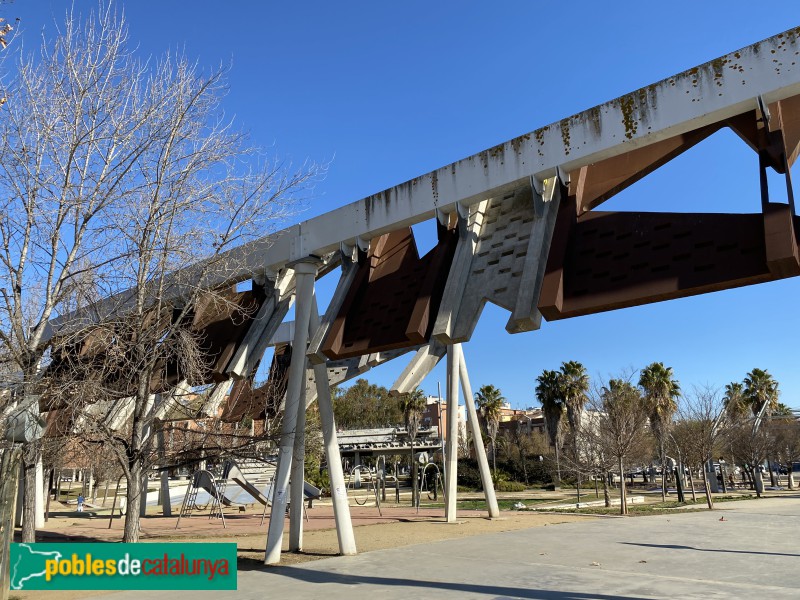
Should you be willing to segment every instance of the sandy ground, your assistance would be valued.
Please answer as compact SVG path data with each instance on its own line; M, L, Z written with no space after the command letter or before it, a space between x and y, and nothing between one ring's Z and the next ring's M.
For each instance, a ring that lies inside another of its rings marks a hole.
M444 521L442 509L421 509L418 513L408 507L384 507L380 516L375 507L352 506L352 512L357 546L360 553L377 550L506 531L546 526L591 519L583 516L503 511L499 519L489 520L483 511L459 510L458 523L448 524ZM181 521L180 529L175 529L176 518L150 517L143 520L142 541L232 542L238 544L239 570L262 568L266 538L266 525L260 526L261 515L253 513L226 518L227 528L223 529L218 520L210 521L206 516L198 515ZM74 515L52 518L36 538L41 542L74 541L120 541L122 522L118 518L108 530L108 518L78 518ZM309 511L309 521L305 524L303 553L283 553L282 564L293 564L335 556L339 552L331 507L318 505ZM102 592L12 592L11 597L23 600L75 600L98 594ZM287 549L286 535L283 550Z

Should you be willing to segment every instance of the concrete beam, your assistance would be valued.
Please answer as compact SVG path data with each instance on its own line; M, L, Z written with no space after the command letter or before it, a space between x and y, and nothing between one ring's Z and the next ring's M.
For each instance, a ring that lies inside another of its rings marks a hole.
M311 341L309 345L308 354L309 362L313 365L324 363L327 359L321 351L321 347L333 322L336 317L355 278L358 270L358 264L348 260L342 260L342 273L333 296L329 304L327 309L314 333Z
M294 288L294 270L289 270L279 277L272 295L264 304L247 334L227 368L226 373L234 379L243 379L250 376L256 364L260 361L280 325L288 312L292 302L292 292Z
M547 263L547 258L553 235L560 199L560 186L557 178L551 178L545 181L544 196L531 189L535 216L531 230L515 305L506 327L508 333L517 333L540 329L542 316L537 307Z
M439 310L432 333L433 337L443 344L452 344L453 329L470 275L470 270L479 234L482 228L486 212L489 204L489 200L485 200L472 207L467 223L458 241L456 250L440 304Z
M280 302L290 296L290 290L294 288L294 270L285 269L274 279L272 288L269 292L269 296L262 305L254 319L245 337L240 344L225 371L229 375L235 379L241 379L249 376L255 363L261 358L266 347L264 346L260 355L256 355L256 346L263 345L259 343L265 336L268 340L271 336L271 332L276 326L275 320L279 317L278 324L282 321L283 317L280 313L282 306Z
M407 393L415 389L442 359L446 352L446 346L433 338L430 343L420 348L391 387L390 394L395 395L399 395Z
M224 381L215 385L208 397L201 410L201 414L213 417L216 416L219 407L227 396L232 384L232 381Z

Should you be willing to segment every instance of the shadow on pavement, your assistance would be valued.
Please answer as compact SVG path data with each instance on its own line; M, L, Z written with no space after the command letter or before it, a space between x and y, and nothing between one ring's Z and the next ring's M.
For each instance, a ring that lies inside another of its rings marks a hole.
M267 570L262 567L260 571L273 573L307 583L325 583L346 586L352 591L354 585L373 585L387 587L403 587L420 588L426 590L442 590L491 596L495 600L510 600L519 598L535 600L612 600L616 599L641 600L646 599L638 597L537 589L527 589L489 585L480 585L455 582L431 581L385 577L342 574L317 571L294 567L275 567Z
M683 545L667 544L633 543L634 542L620 542L621 544L630 545L653 548L673 549L684 550L691 550L703 552L733 553L740 554L764 555L775 556L800 557L800 554L795 554L774 552L735 550L723 549L701 548Z

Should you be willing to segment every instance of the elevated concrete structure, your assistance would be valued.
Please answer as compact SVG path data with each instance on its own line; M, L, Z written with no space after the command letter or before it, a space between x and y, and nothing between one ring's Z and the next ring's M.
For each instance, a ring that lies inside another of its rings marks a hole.
M285 377L284 419L266 563L279 562L289 478L302 476L304 410L318 395L325 420L323 431L331 465L339 452L328 387L406 352L417 352L394 386L394 393L409 393L445 356L448 364L447 405L455 415L461 383L477 450L482 444L461 344L469 340L487 300L511 312L506 329L512 334L537 329L544 318L559 319L800 275L800 253L790 170L800 151L800 29L793 29L504 143L232 251L207 275L199 265L176 272L163 299L180 303L190 285L222 290L251 278L253 290L232 299L253 309L233 328L231 315L217 315L205 306L195 307L193 329L210 333L213 342L211 382L252 382L255 368L269 343L294 349L280 376ZM600 213L597 206L726 126L754 150L761 179L761 212L750 215L678 215L663 213ZM67 350L64 360L106 350L104 338L90 328L106 315L125 310L133 291L126 291L93 306L82 323L89 329L84 341ZM341 472L331 473L342 554L356 552L346 512L346 491ZM439 245L427 256L419 258L409 226L434 217L439 225ZM342 273L332 302L319 319L314 294L315 280L341 265ZM448 521L456 520L456 446L448 444ZM767 168L785 176L788 204L772 202L767 183ZM478 451L489 514L497 515L485 454ZM291 519L290 548L302 548L302 518L295 510ZM155 394L180 381L180 373L171 373ZM296 323L282 323L293 300ZM209 409L223 399L217 389L209 396ZM58 320L51 324L55 335L64 333Z

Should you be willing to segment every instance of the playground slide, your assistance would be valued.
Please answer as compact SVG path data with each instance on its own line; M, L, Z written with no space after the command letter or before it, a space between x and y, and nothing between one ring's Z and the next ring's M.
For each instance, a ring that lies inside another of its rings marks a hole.
M269 499L257 488L247 480L245 476L234 462L230 461L225 464L223 475L224 477L233 481L242 488L257 501L265 506L270 503Z
M248 481L234 461L226 461L223 472L223 477L233 481L242 488L255 499L262 504L271 504L272 490L272 483L268 487L266 495ZM307 499L316 499L320 497L321 491L317 488L308 482L304 480L304 497Z
M207 471L200 471L195 474L195 487L198 487L204 490L212 497L217 497L223 505L230 506L234 503L223 494L219 493L215 482Z

